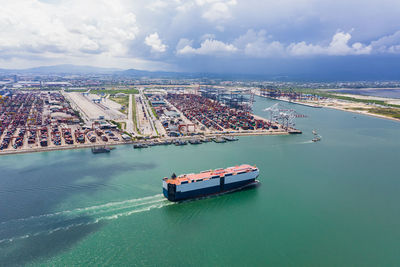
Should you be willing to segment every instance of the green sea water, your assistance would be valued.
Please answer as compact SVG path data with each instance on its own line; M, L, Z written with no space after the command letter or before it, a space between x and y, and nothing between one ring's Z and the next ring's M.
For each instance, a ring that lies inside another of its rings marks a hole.
M109 154L93 154L87 149L4 156L0 157L0 266L269 266L399 266L400 259L400 123L328 109L315 109L297 105L284 104L309 117L296 119L296 127L303 131L303 135L241 137L238 142L219 144L211 143L195 146L162 146L139 150L127 145L118 147ZM248 190L199 200L173 204L163 198L161 178L175 173L180 174L236 165L243 163L255 164L260 170L261 186ZM257 115L269 116L261 110L276 102L257 97L254 109ZM312 129L316 129L322 137L322 142L312 143Z

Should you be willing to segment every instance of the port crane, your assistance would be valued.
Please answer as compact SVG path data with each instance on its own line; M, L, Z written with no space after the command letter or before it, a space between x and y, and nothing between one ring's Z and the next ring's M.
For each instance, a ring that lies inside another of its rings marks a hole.
M294 121L295 118L302 118L306 117L306 116L297 112L293 109L291 109L287 107L280 103L277 103L263 110L270 113L270 120L272 121L276 121L282 125L287 129L290 127L294 127L295 124Z

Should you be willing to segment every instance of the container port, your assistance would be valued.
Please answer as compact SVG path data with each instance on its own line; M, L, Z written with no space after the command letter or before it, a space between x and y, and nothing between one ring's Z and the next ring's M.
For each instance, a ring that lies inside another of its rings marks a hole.
M194 129L199 128L202 132L206 132L215 134L222 133L234 134L249 133L262 133L266 134L271 133L297 133L297 130L287 125L285 126L274 121L265 119L254 115L247 109L241 109L224 104L219 101L208 98L200 95L192 94L168 94L166 98L184 117L192 123L188 124L179 125L179 128L193 126Z
M136 93L126 96L125 104L129 111L124 113L120 112L121 105L110 99L110 95L95 96L88 91L84 92L47 91L33 90L25 91L21 90L15 91L1 99L0 106L0 154L99 146L133 143L135 148L144 148L159 145L173 144L177 146L196 145L212 141L216 143L222 143L238 140L235 136L248 135L283 135L302 132L295 129L293 123L279 115L284 114L279 110L267 119L251 114L251 102L254 96L246 97L250 90L238 90L190 89L163 89L153 90L142 87Z
M100 145L124 143L121 132L113 125L106 122L96 121L90 125L86 125L80 116L79 112L73 109L70 104L60 92L54 91L19 91L0 99L0 154L5 154L15 152L41 151L62 148L75 148L91 144L96 144Z

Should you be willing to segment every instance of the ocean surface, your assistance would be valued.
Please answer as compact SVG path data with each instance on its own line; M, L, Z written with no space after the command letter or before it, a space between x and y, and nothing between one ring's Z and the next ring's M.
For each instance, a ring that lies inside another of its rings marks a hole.
M344 93L349 94L363 95L368 96L372 96L388 98L393 98L400 99L400 88L398 89L356 89L348 90L350 89L342 90L334 90L334 92Z
M291 104L284 104L309 117L296 119L297 128L303 131L303 135L241 137L238 142L219 144L211 143L195 146L160 146L142 150L134 150L131 145L119 146L109 154L94 154L88 149L0 156L0 266L277 266L398 266L400 259L400 137L400 123L387 120L328 109L317 109ZM199 200L173 204L163 198L161 179L175 172L179 174L235 165L242 163L256 164L260 171L261 186L248 190ZM277 102L256 97L255 114L269 116L261 110ZM322 142L311 143L313 128L322 136Z

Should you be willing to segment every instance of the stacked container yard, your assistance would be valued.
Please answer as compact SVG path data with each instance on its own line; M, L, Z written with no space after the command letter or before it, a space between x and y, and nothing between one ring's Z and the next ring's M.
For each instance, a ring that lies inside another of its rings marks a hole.
M95 143L97 139L95 133L91 131L87 133L87 137L89 141L93 143L94 141Z
M46 128L45 126L40 129L40 144L43 148L44 147L48 146L48 131L47 126Z
M63 128L62 131L63 136L66 144L71 144L75 143L73 141L71 130L70 128Z
M61 122L68 123L79 123L79 118L75 115L75 111L71 107L62 94L58 92L17 92L0 99L0 150L7 149L11 147L17 149L23 147L25 137L27 140L27 144L31 147L38 142L40 146L48 146L48 132L50 128L52 142L56 145L61 145L63 137L66 144L73 144L71 129L61 135L59 128ZM64 121L51 119L51 112L61 112L68 115ZM44 113L45 106L47 109Z
M230 108L218 102L198 95L190 94L169 94L166 98L190 120L195 122L196 121L200 122L208 128L220 131L229 130L258 130L256 129L268 130L271 126L270 122L263 120L256 119L249 113L236 109Z
M56 146L61 145L61 134L59 130L57 125L56 125L52 127L52 133L51 131L52 141Z
M75 136L76 142L83 143L85 143L85 134L82 132L78 130L75 130Z

